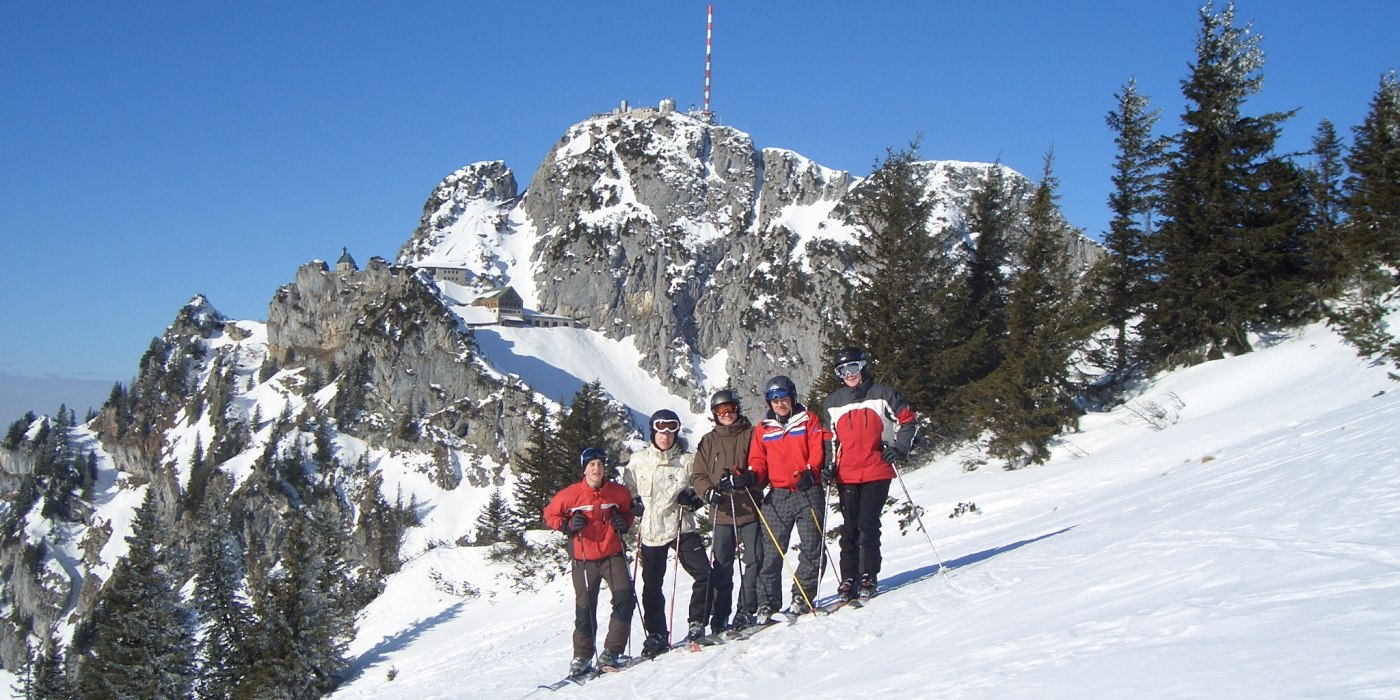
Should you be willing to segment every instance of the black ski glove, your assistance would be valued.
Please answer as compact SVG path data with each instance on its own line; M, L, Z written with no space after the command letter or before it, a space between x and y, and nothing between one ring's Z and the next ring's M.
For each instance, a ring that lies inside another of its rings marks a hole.
M562 530L568 535L576 534L586 526L588 521L587 514L582 511L575 511L570 519L564 522Z
M890 464L904 461L906 457L905 453L897 447L893 445L884 445L881 456L882 460Z
M725 501L725 494L719 488L715 487L707 490L706 495L706 500L711 504L718 505Z
M807 469L802 471L797 483L796 488L799 492L809 490L814 485L815 481L813 473L810 469Z
M705 502L691 489L687 488L682 490L677 497L677 504L693 512L704 506Z
M727 493L731 492L737 487L735 475L730 471L727 468L716 486L721 493Z
M635 496L631 502L631 510L634 517L641 517L646 509L640 496Z
M614 530L620 535L624 535L628 532L629 528L625 518L619 513L614 513L611 519L611 524Z

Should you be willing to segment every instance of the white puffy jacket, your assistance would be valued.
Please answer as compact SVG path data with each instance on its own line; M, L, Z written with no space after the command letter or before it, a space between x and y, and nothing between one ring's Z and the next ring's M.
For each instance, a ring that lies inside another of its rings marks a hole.
M645 507L643 515L637 520L642 543L649 546L670 544L677 537L679 520L679 533L694 532L698 530L694 513L677 504L677 496L690 486L693 455L685 451L682 443L678 442L664 453L650 442L643 450L633 453L622 471L622 482L634 497L640 496Z

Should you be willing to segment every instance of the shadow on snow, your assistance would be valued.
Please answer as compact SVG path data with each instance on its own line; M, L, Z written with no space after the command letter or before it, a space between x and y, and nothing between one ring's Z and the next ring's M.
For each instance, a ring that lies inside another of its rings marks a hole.
M364 672L391 652L402 649L429 629L456 617L465 605L459 602L431 617L417 621L407 628L395 634L384 637L380 642L350 663L345 678L346 683L361 676Z
M991 558L1036 542L1070 531L1075 526L1071 526L1059 530L1028 539L970 554L944 563L946 569L955 570L971 566ZM936 564L901 573L880 581L880 593L884 594L927 579L938 574L940 567Z

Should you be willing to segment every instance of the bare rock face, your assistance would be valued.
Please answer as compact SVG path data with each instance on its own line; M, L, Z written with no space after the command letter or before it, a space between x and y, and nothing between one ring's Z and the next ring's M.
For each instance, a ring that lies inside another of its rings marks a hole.
M359 434L374 443L413 449L419 440L406 441L395 428L408 422L416 424L415 434L428 438L429 443L491 457L503 465L524 445L531 395L521 387L487 376L476 361L477 351L470 332L446 309L426 274L375 259L363 271L335 272L316 262L300 267L293 283L280 288L270 306L267 325L269 358L279 367L305 366L328 381L345 381L346 369L357 365L365 368L364 407L354 425L340 425L341 430ZM478 473L443 477L481 482L485 477ZM351 396L350 386L339 386L336 401Z
M461 264L485 287L503 284L497 257L464 244L464 240L524 238L531 251L530 280L508 280L535 290L537 310L586 320L589 326L615 338L631 337L663 383L700 409L707 393L724 383L753 397L771 374L787 373L804 389L824 365L820 344L832 325L846 322L840 301L849 284L851 247L859 243L847 218L861 180L783 149L758 149L747 133L674 113L637 110L592 118L570 128L544 159L523 196L515 197L513 180L499 163L477 163L450 175L431 195L419 228L400 254L400 263ZM920 164L937 214L925 234L965 237L965 218L981 180L996 164L927 161ZM1018 209L1027 207L1032 183L1003 167ZM725 351L727 378L702 377L701 362ZM1075 260L1087 269L1098 248L1081 236L1070 247Z

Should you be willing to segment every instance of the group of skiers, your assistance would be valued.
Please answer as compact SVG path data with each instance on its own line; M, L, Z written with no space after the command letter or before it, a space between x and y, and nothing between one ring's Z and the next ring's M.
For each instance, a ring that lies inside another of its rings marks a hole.
M606 479L607 455L599 448L587 448L579 455L584 479L561 490L543 510L546 524L570 536L576 609L570 675L594 669L596 608L603 581L612 593L609 625L595 668L615 667L627 643L635 601L622 536L638 527L644 628L643 657L650 657L671 649L662 584L670 552L693 579L686 640L696 642L707 635L766 623L781 607L786 551L795 528L801 541L797 568L793 573L788 613L801 614L812 611L823 565L826 486L836 486L842 516L838 594L843 600L875 596L881 565L881 515L897 463L906 459L913 442L916 417L898 391L873 380L862 349L853 347L837 351L831 367L843 384L824 401L826 421L798 401L797 387L787 376L775 376L765 384L766 414L756 427L744 414L738 395L727 389L715 392L708 403L714 428L700 439L693 455L680 437L681 421L675 412L663 409L651 415L648 446L631 455L617 483ZM707 557L696 519L696 511L708 506L712 543ZM735 559L741 570L737 604L733 602Z

